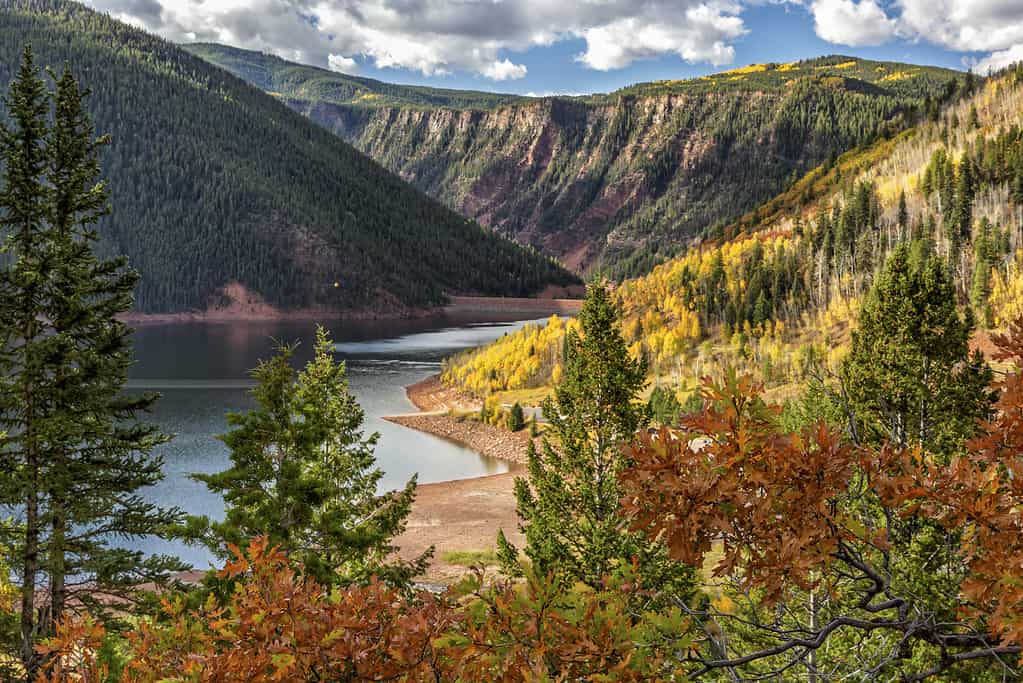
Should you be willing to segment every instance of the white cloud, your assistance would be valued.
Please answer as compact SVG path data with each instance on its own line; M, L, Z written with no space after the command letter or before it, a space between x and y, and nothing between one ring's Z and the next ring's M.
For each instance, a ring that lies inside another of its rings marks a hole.
M975 63L975 69L980 73L1023 59L1023 0L893 0L887 11L878 0L813 0L810 8L814 16L816 31L821 38L833 43L853 46L876 45L898 38L925 41L954 51L990 53L979 61L971 57L963 63Z
M995 52L973 65L973 71L978 74L985 75L1016 63L1023 62L1023 44L1019 44L1005 50Z
M460 70L470 71L498 81L526 76L526 67L505 55L569 39L582 39L586 46L578 60L590 68L604 70L621 68L637 60L675 53L685 61L724 65L735 59L732 43L746 32L742 18L743 0L453 0L86 0L95 6L175 41L211 41L275 53L282 57L322 66L353 66L348 55L361 55L376 67L411 69L430 76Z
M1008 49L1023 42L1023 3L1018 0L899 0L902 11L899 21L902 32L911 37L920 38L948 48L973 52L986 52Z
M896 24L874 0L814 0L811 6L817 35L828 42L850 46L866 46L879 45L892 39L896 34Z
M482 75L493 80L498 81L519 79L525 77L528 71L526 65L516 64L507 59L502 61L495 61L481 70Z
M604 71L625 67L635 60L654 57L674 52L687 62L706 62L718 66L731 63L734 59L734 48L726 41L733 41L747 32L739 15L739 6L699 4L686 9L683 21L671 21L668 15L650 11L644 16L629 17L585 30L582 34L587 44L587 50L576 58L591 68Z
M355 59L337 54L328 54L328 68L332 71L347 74L355 74L358 70L358 65Z

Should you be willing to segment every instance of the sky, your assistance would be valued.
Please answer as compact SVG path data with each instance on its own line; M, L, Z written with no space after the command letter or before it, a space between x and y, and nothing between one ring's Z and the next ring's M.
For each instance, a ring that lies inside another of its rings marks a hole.
M214 42L276 54L286 59L390 82L537 95L607 92L638 82L694 77L754 63L783 62L831 54L969 69L982 73L1023 59L1023 0L85 0L89 5L176 42Z

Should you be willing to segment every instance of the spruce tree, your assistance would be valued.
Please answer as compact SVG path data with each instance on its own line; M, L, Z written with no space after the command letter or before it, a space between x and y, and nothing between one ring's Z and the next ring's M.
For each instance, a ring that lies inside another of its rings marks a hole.
M995 260L995 252L998 240L997 231L993 231L989 220L985 217L980 220L973 242L974 251L972 279L970 293L970 299L973 309L979 312L982 324L986 327L991 327L993 323L993 313L990 302L991 286L991 276Z
M897 211L897 224L901 230L905 231L909 225L909 216L905 192L904 190L900 191Z
M388 562L395 549L391 540L403 531L415 495L415 477L401 491L379 494L376 489L383 474L375 465L374 449L378 434L364 438L361 427L365 415L349 388L345 364L334 360L334 347L325 330L318 327L314 358L298 373L292 366L294 346L280 345L275 356L259 364L252 374L258 385L252 390L257 406L249 412L229 415L230 432L220 437L230 450L231 467L221 473L192 475L224 498L228 510L222 522L194 516L180 532L186 539L202 543L221 558L229 558L228 543L244 548L252 537L264 535L323 584L345 584L377 575L401 585L424 569L431 552L411 562Z
M109 139L94 137L94 129L83 107L83 96L70 70L66 67L56 86L53 128L48 143L48 220L53 232L55 277L48 293L44 316L50 323L53 355L49 361L55 388L53 414L58 431L51 447L52 468L47 483L51 527L49 576L52 615L62 615L70 598L100 609L96 594L129 594L137 584L161 581L169 572L185 568L174 558L109 547L109 539L161 535L180 518L177 510L161 509L146 501L136 492L163 479L163 461L151 451L169 439L155 426L138 420L158 398L153 394L128 396L123 391L132 362L131 328L115 317L132 309L133 293L140 277L123 258L99 259L93 251L98 237L92 226L109 210L106 184L99 177L98 151ZM67 577L92 577L96 590L69 589Z
M515 488L520 526L526 538L525 554L540 575L555 574L596 588L619 567L636 561L645 584L670 595L683 595L692 588L692 569L669 560L663 547L629 530L628 521L618 506L622 492L619 474L627 463L623 448L648 421L646 406L637 401L646 381L646 365L630 356L617 325L616 310L604 285L591 285L579 316L581 331L568 333L564 360L564 378L542 408L550 424L539 450L531 443L528 452L528 479L517 478ZM518 551L500 532L497 549L505 571L514 575L522 572Z
M520 403L515 402L509 412L507 422L508 429L513 432L517 432L524 428L525 422L524 412Z
M111 602L122 615L134 602L139 584L164 580L169 572L183 567L176 560L110 546L112 539L132 539L160 533L179 518L175 510L162 510L143 500L137 491L162 479L162 462L150 454L167 437L136 418L155 401L155 396L127 397L123 392L131 362L130 329L114 317L130 309L137 276L122 259L100 260L93 251L97 237L92 226L107 210L107 190L99 176L98 151L108 140L96 137L82 106L82 94L68 69L57 82L51 124L46 91L27 48L20 73L7 102L14 125L3 132L0 148L6 171L0 196L7 263L1 274L0 329L4 330L0 348L0 429L7 433L0 445L2 503L23 509L23 524L6 527L3 540L22 585L20 648L22 663L30 679L40 660L31 648L39 637L48 634L72 604L109 617ZM47 595L46 606L40 607L39 594Z
M907 244L898 245L863 302L858 328L853 334L850 353L841 371L856 434L860 440L879 442L884 439L901 446L921 445L933 453L951 453L976 433L978 418L988 417L993 398L988 388L993 374L979 352L970 353L968 343L974 325L972 313L960 314L957 308L954 286L940 257L924 255L919 265L914 263Z
M662 386L656 386L652 392L648 404L648 410L653 420L657 424L667 426L673 426L677 424L682 408L673 389Z
M949 228L951 237L950 242L954 245L953 252L957 251L963 240L969 238L972 231L974 194L976 189L975 184L975 173L972 162L967 158L960 165L955 182L955 198L952 213L952 224Z
M1017 168L1011 184L1010 195L1013 202L1017 205L1023 205L1023 168Z
M5 432L0 445L2 503L22 508L22 522L15 527L5 526L4 547L11 550L11 565L21 583L19 656L29 676L34 673L36 662L33 645L41 633L34 602L43 566L41 540L45 521L41 489L45 478L45 434L41 433L41 406L49 397L40 395L44 388L45 330L39 315L44 295L43 284L50 279L52 266L44 247L47 243L45 170L48 103L45 85L37 73L31 48L26 46L18 74L4 100L12 124L0 127L0 153L4 173L0 190L0 229L3 233L4 268L0 276L0 421L0 432Z

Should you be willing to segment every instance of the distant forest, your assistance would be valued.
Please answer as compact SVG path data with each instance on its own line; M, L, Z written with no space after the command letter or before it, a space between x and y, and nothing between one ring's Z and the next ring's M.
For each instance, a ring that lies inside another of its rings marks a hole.
M114 137L102 160L104 176L109 179L114 211L99 224L105 254L125 254L142 275L134 308L144 312L184 311L217 305L223 286L235 280L282 309L319 306L341 310L376 310L437 305L447 293L526 296L550 284L571 284L577 279L551 260L498 237L423 195L330 133L303 118L258 89L164 41L74 3L57 0L0 0L0 89L7 90L24 44L31 43L40 64L59 67L68 61L84 86L93 90L86 104L100 133Z

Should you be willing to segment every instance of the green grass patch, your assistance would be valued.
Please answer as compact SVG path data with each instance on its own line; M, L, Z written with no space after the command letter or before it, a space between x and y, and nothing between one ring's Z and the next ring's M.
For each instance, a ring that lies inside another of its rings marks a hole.
M542 387L495 392L494 396L500 405L511 405L517 402L524 407L531 406L538 406L549 396L553 394L553 387L549 386Z
M493 566L498 564L498 560L496 550L492 549L486 550L478 550L448 551L441 554L441 560L449 564L464 566L469 567L481 565L488 566Z

